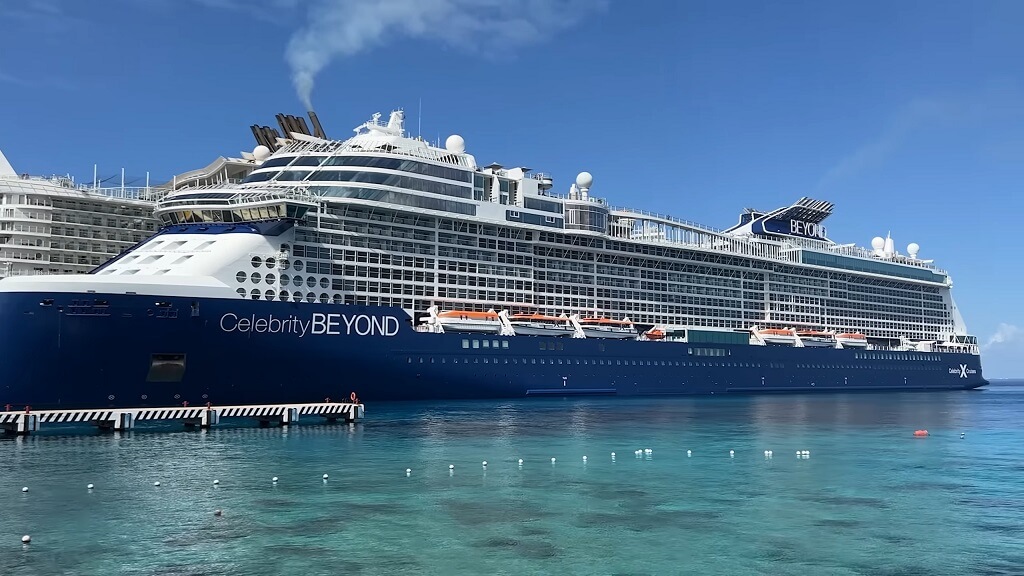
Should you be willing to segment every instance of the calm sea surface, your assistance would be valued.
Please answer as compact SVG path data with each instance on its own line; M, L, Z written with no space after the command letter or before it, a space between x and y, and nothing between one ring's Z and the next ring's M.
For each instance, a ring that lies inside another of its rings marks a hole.
M63 428L26 438L0 440L0 573L21 576L67 574L195 575L362 574L617 574L946 575L1024 573L1024 387L1002 385L975 392L648 399L548 399L500 402L370 404L365 424L327 426L310 419L292 429L225 427L207 432L184 432L173 426L115 435ZM914 439L917 428L929 429L930 438ZM34 538L28 547L19 542L25 533Z

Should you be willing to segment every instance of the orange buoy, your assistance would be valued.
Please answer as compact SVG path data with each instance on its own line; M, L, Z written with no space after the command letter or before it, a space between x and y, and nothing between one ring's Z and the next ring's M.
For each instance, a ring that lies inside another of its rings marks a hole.
M928 431L923 429L918 429L920 430L917 430L912 434L916 437L925 437L929 436L929 432Z

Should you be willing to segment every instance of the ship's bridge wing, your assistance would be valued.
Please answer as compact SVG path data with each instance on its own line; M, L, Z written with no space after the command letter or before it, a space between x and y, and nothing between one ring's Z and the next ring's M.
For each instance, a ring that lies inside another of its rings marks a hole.
M830 202L803 197L791 205L768 212L748 209L740 216L740 221L726 232L734 235L781 236L794 236L828 241L826 228L821 223L832 214L834 205Z

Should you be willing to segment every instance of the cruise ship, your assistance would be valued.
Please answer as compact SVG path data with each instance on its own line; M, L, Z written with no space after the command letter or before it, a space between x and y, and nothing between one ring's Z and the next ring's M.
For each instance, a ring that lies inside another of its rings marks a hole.
M0 404L68 407L303 402L359 396L363 401L587 395L697 395L795 392L969 389L984 385L977 338L969 334L951 295L951 276L920 255L916 243L900 254L891 238L875 238L868 249L831 241L824 223L835 207L827 201L805 198L773 210L745 209L734 226L718 229L659 214L613 206L593 193L595 178L585 171L559 194L551 177L520 166L480 165L457 134L435 144L406 133L400 109L384 121L378 113L343 140L328 139L313 115L314 132L296 129L272 139L253 128L260 145L244 156L260 165L239 184L182 187L160 199L155 212L162 226L156 235L84 275L8 278L0 281L0 345L5 351Z
M40 176L16 172L0 150L0 277L60 274L85 274L152 235L158 230L158 221L153 212L157 201L168 192L180 188L241 182L256 165L246 159L221 157L206 167L179 176L171 182L153 186L125 186L123 178L120 186L101 185L98 180L88 184L78 182L70 175Z
M54 274L84 274L155 233L159 224L153 213L156 201L164 191L148 187L105 187L77 184L71 176L37 176L16 172L0 151L0 277Z

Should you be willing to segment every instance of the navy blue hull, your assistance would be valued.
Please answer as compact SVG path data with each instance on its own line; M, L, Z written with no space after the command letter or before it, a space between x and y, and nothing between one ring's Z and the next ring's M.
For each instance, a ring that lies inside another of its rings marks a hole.
M124 294L0 293L0 348L4 355L0 379L0 405L37 408L123 406L273 403L342 400L355 391L363 401L422 399L468 399L581 394L656 395L878 390L970 389L985 385L978 356L966 354L934 354L754 346L462 334L417 333L401 309L327 304L140 296Z

